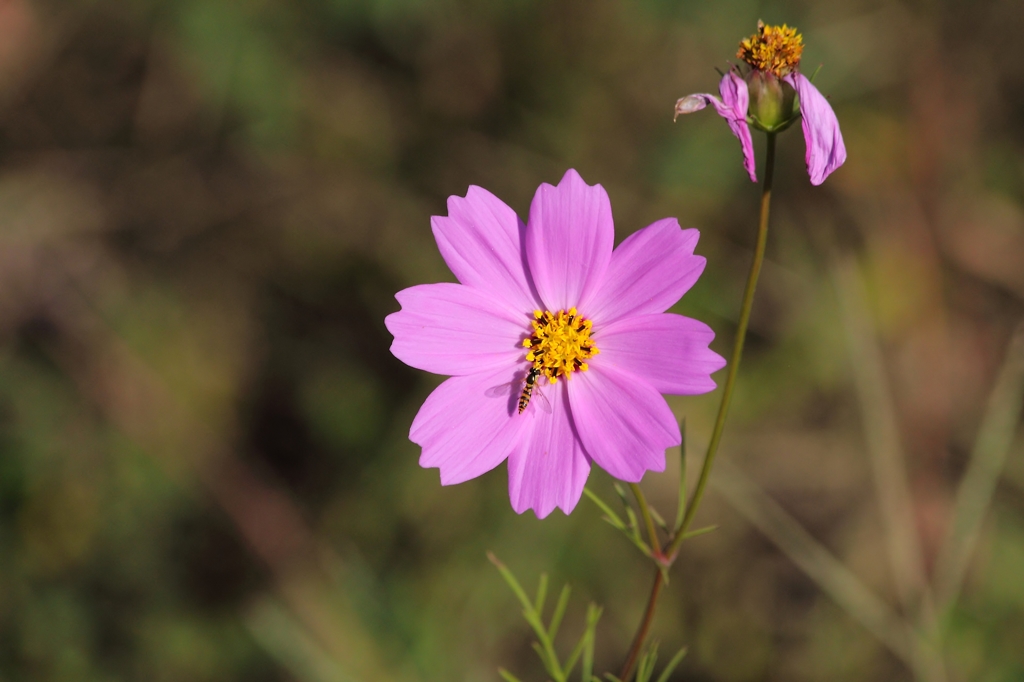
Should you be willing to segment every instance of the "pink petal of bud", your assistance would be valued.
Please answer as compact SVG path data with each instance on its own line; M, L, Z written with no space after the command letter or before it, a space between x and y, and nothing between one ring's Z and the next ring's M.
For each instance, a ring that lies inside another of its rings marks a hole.
M794 87L798 94L806 147L806 164L812 185L819 185L846 160L846 149L835 114L827 100L806 77L799 73L792 73L784 78Z
M720 91L723 102L733 111L732 116L726 116L729 126L735 137L740 141L744 158L744 166L752 182L757 182L754 153L752 139L749 127L746 121L749 103L749 95L747 83L733 70L729 70L722 79L720 83Z
M749 102L749 96L746 82L734 72L730 71L723 78L720 85L721 100L713 95L705 93L691 94L676 101L674 121L679 115L692 113L703 109L709 104L713 106L718 114L725 118L733 134L740 141L744 158L744 166L751 180L756 182L755 161L751 134L746 119Z

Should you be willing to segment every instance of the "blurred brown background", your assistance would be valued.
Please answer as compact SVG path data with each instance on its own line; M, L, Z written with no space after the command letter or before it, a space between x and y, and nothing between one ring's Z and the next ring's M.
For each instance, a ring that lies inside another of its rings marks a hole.
M527 680L544 679L514 599L484 555L492 549L530 586L542 570L574 587L565 636L579 632L589 600L606 607L599 632L598 670L618 668L652 579L646 561L584 500L570 517L517 517L509 508L504 467L467 484L443 489L405 436L412 416L438 380L393 359L383 321L401 287L451 278L433 244L428 219L470 184L484 185L525 217L534 188L573 167L611 195L619 239L665 215L699 228L708 270L676 309L716 328L715 349L728 354L752 246L758 191L741 170L739 147L721 120L708 111L671 123L676 97L710 90L758 19L799 26L805 37L804 67L837 109L850 160L819 189L807 182L799 129L782 135L771 238L744 365L713 488L698 520L721 528L687 544L653 629L664 650L690 646L674 680L1024 680L1024 460L1018 426L1024 355L1010 340L1024 313L1024 11L1018 0L669 1L553 0L148 0L0 1L0 680L253 680L257 681L494 680L500 664ZM688 421L690 453L704 451L718 393L670 401ZM670 517L679 467L671 456L669 472L643 481L654 504ZM595 470L590 486L612 500L610 480Z

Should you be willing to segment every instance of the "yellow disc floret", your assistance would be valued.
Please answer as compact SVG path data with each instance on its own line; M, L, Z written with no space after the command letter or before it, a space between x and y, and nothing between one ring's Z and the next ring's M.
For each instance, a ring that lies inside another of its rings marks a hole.
M741 41L737 56L756 70L771 73L780 78L795 70L799 65L803 49L802 36L795 28L790 28L786 25L778 26L768 26L759 20L756 34Z
M535 310L532 323L533 331L531 336L523 341L523 346L530 349L526 355L528 361L553 383L560 377L570 378L573 371L586 371L588 367L587 360L599 352L591 338L592 322L581 317L574 306L567 311L562 310L557 313Z

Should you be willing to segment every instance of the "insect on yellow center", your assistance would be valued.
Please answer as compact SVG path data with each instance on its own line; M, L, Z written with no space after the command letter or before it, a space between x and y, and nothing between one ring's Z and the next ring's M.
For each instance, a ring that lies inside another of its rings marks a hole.
M534 311L533 334L522 342L527 349L526 360L553 384L560 377L570 378L573 371L586 371L588 367L587 360L600 352L591 338L592 322L579 315L575 307L555 313L548 311Z
M764 72L769 72L780 78L795 70L799 65L803 49L802 36L797 30L786 25L778 26L768 26L759 20L756 33L740 42L740 47L737 56L755 69Z

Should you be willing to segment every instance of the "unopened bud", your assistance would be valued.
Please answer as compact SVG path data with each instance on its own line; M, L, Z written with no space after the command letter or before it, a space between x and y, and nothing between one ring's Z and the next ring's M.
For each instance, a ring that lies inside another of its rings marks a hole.
M794 109L796 93L793 87L770 72L752 70L746 78L749 94L749 114L755 127L766 132L777 132L787 127L792 121L796 113Z

